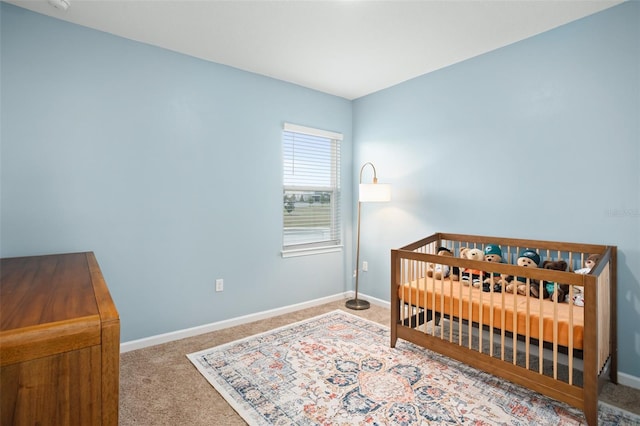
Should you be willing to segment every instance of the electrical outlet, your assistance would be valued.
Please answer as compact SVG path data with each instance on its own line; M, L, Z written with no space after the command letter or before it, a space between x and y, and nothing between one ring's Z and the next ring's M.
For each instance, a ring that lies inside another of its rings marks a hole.
M367 261L363 261L362 265L362 269L364 272L368 271L368 263Z
M215 286L216 292L221 292L224 290L224 286L223 279L216 279L216 284L215 282L216 288Z

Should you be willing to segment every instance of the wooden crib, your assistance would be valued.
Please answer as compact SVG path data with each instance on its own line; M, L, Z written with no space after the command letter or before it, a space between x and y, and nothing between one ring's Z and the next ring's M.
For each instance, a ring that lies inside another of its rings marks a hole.
M584 410L588 425L597 425L598 395L607 378L617 383L616 304L616 246L610 246L438 233L391 252L391 346L395 347L398 338L404 339ZM517 266L517 260L524 249L534 250L544 260L563 260L569 265L566 271ZM489 245L500 247L503 263L473 260L459 257L462 248L487 249ZM568 292L565 300L540 299L531 294L545 295L545 288L557 290L561 285ZM461 281L462 276L469 270L482 271L479 288ZM588 274L576 273L592 253L600 257ZM524 294L506 292L507 282L520 284ZM584 306L575 305L573 300L583 288ZM437 255L444 246L453 256Z

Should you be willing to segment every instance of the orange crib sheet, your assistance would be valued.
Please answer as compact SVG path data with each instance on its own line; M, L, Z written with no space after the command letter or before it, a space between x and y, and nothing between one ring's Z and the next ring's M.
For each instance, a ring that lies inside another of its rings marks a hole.
M441 281L426 277L410 283L399 286L398 297L405 303L463 319L512 332L517 328L517 333L523 336L527 335L527 322L529 326L528 335L532 338L551 343L555 341L559 345L576 349L583 349L584 318L584 308L567 303L555 303L549 300L544 300L507 293L489 293L477 288L464 286L458 281L451 281L447 279ZM570 334L571 324L573 329L573 340L570 346ZM554 321L554 312L557 312L557 321ZM542 331L539 323L542 314ZM471 312L469 312L469 300L471 300ZM480 306L482 306L482 318L480 318ZM529 312L527 321L527 303ZM490 316L493 309L493 320Z

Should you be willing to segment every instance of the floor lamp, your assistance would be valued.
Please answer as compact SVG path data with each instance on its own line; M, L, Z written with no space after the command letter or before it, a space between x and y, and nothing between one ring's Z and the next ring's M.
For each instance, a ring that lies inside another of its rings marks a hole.
M355 291L355 298L346 301L345 307L355 310L362 310L370 308L370 302L358 298L359 271L360 241L360 226L361 204L364 202L386 202L390 201L390 184L378 184L375 166L371 162L367 162L360 168L359 183L359 189L357 215L357 246L356 250ZM362 184L362 178L363 172L366 166L373 168L373 182L369 184Z

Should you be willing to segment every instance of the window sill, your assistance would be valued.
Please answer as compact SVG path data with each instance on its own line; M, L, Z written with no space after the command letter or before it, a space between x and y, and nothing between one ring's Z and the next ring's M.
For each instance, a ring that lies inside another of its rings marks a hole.
M286 250L280 251L283 258L295 257L321 254L342 251L343 247L342 245L336 245L336 246L301 249Z

